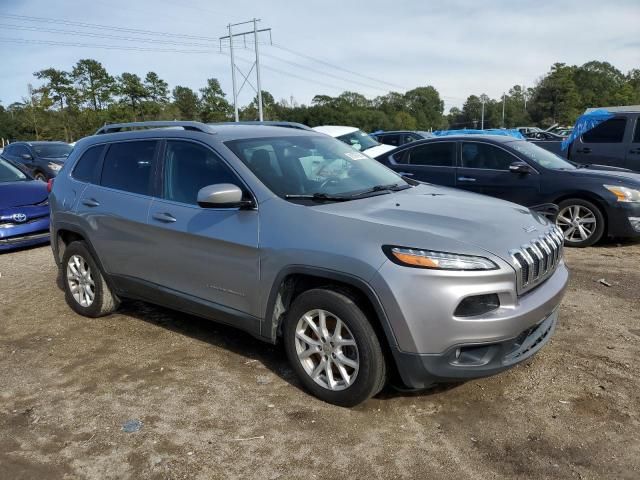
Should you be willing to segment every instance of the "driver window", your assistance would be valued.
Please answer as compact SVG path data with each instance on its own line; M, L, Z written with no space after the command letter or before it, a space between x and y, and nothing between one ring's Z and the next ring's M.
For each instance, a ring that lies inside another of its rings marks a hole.
M190 204L197 205L197 195L199 190L208 185L224 183L230 183L241 187L241 183L222 160L211 150L201 145L183 141L167 141L165 157L164 180L164 199Z
M518 159L508 152L491 144L470 142L465 142L462 146L462 168L484 169L497 170L509 170L509 166Z

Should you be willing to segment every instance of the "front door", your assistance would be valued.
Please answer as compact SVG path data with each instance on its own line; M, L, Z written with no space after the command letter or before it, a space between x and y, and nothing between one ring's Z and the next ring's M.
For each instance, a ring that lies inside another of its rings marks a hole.
M625 163L625 168L640 172L640 115L637 115L635 119L635 126L633 136L630 145L628 145L626 158Z
M576 139L572 147L570 159L575 162L583 164L595 164L608 165L618 167L624 167L625 158L627 153L628 146L624 141L627 128L628 119L624 117L615 117L601 123L599 125L583 134L580 138Z
M478 193L492 196L527 206L533 206L538 204L540 187L539 174L534 171L527 173L514 173L509 170L509 166L514 162L522 160L503 148L489 143L474 141L464 141L461 146L461 162L456 175L456 187Z
M248 314L258 315L256 303L259 272L258 234L258 211L233 208L203 208L197 205L197 194L201 188L212 184L229 183L245 189L243 184L216 152L201 144L183 140L167 140L164 152L162 198L153 199L149 213L149 225L153 230L150 240L149 249L157 260L151 281L172 290Z

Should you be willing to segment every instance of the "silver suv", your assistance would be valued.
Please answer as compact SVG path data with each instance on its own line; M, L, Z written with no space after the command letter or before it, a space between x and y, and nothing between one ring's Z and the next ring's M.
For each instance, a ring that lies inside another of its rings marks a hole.
M562 234L544 218L521 206L484 196L408 180L341 142L320 133L260 125L207 125L195 122L146 122L105 126L97 134L79 141L54 182L50 197L52 250L61 271L68 305L80 314L94 318L114 312L122 298L140 299L235 326L267 342L283 344L292 367L306 388L319 398L338 405L353 406L378 393L389 379L411 389L496 374L530 357L550 339L557 321L557 310L569 277L562 256Z

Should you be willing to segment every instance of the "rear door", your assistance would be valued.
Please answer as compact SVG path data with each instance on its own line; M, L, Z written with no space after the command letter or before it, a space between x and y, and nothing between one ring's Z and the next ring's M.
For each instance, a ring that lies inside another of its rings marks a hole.
M625 162L625 168L640 172L640 115L635 115L634 122L635 120L635 126L631 142L628 146L627 151Z
M234 184L245 190L246 194L250 199L249 191L221 157L208 146L188 140L167 140L163 155L162 196L153 200L150 211L149 222L151 233L147 247L157 261L154 269L150 274L153 282L173 290L246 313L257 314L255 304L259 273L258 234L258 211L233 208L203 208L197 205L197 192L205 186L222 183Z
M445 186L455 186L456 145L456 141L440 141L434 142L412 145L396 153L389 157L388 165L397 172L403 176L407 176L415 180L427 182Z
M631 138L631 121L627 117L619 116L605 121L583 134L580 138L576 139L572 147L570 160L585 164L597 164L624 167L625 158L627 154L627 148Z
M531 173L514 173L509 170L509 166L514 162L523 160L504 148L490 143L475 141L462 141L461 146L461 162L456 175L456 187L518 203L527 206L532 206L539 203L540 181L540 176L533 168Z
M147 279L155 269L158 263L158 258L153 256L149 249L151 231L147 225L147 218L155 185L154 179L157 173L157 153L160 142L156 140L134 140L109 144L100 169L98 184L89 184L82 193L77 212L83 216L90 231L90 239L106 271L112 275L126 278Z

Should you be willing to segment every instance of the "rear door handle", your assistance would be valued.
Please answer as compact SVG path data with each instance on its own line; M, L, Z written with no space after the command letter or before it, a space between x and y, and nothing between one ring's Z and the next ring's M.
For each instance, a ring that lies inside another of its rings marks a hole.
M462 177L458 177L458 181L465 182L475 182L476 180L476 178L468 177L460 176Z
M586 154L591 153L591 149L587 147L584 148L575 150L579 153L584 153Z
M176 222L176 218L171 215L171 214L165 212L163 213L156 213L152 215L153 219L166 223L172 223Z
M100 203L96 200L93 198L89 198L82 200L82 202L85 206L92 207L96 207L100 205Z

